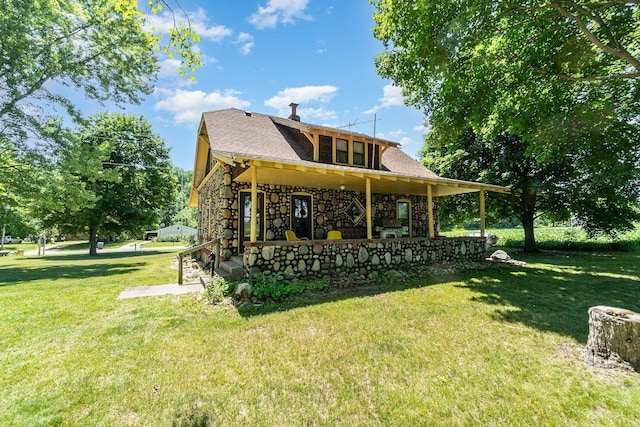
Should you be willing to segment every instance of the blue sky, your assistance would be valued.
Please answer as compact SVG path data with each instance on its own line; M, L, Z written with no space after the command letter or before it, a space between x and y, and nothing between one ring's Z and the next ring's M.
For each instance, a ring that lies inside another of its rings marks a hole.
M176 60L161 57L161 69L155 92L140 106L127 106L127 112L144 115L171 148L171 156L175 165L188 170L193 168L197 126L202 112L233 107L261 113L286 117L290 114L289 103L299 103L298 114L304 122L350 129L347 125L357 123L351 130L372 135L374 131L374 113L377 117L376 136L401 143L404 151L415 158L423 143L423 114L412 107L404 106L399 89L376 74L373 59L384 47L372 34L374 8L365 0L229 0L205 2L179 0L202 40L197 46L204 58L204 66L196 70L194 82L178 76ZM167 28L173 18L168 12L150 17L148 24L156 28ZM176 16L179 20L184 14L176 10Z

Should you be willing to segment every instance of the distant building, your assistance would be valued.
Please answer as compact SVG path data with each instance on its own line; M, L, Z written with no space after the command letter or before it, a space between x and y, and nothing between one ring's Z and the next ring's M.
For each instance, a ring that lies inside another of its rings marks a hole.
M168 235L190 235L197 236L197 230L194 228L180 224L178 224L155 230L147 231L144 236L144 240L150 240L156 237L160 237Z

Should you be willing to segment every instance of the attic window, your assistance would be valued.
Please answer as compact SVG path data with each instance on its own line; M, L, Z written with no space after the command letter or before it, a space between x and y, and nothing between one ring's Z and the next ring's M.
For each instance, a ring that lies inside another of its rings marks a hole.
M336 138L336 163L340 163L347 164L349 163L349 141L344 139Z
M244 111L245 116L250 117L252 116L252 113L249 111Z

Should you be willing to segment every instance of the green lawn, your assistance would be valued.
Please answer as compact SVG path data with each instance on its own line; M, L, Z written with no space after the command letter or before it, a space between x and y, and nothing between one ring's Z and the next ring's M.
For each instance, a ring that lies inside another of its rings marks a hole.
M601 303L640 311L640 252L610 253L546 253L518 258L528 261L527 267L495 268L433 278L414 278L399 285L383 284L357 290L322 292L286 304L254 307L206 306L192 295L115 300L125 287L175 282L176 272L171 269L174 251L154 254L142 253L32 257L1 257L0 266L0 425L133 426L168 426L193 419L207 420L213 425L439 425L530 426L637 425L640 418L640 377L637 373L593 368L582 363L580 349L587 339L587 308Z

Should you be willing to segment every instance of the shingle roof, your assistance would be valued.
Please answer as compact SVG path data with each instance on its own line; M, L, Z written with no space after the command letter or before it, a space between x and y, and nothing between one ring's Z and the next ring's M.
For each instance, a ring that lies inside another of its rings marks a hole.
M211 147L212 151L234 157L241 157L288 162L301 162L313 161L313 147L299 129L305 127L328 130L353 135L355 139L369 136L344 130L312 125L262 114L248 112L237 109L228 109L203 113L203 120ZM438 178L438 176L398 148L396 144L385 141L389 145L382 157L383 170L403 175L426 178Z

